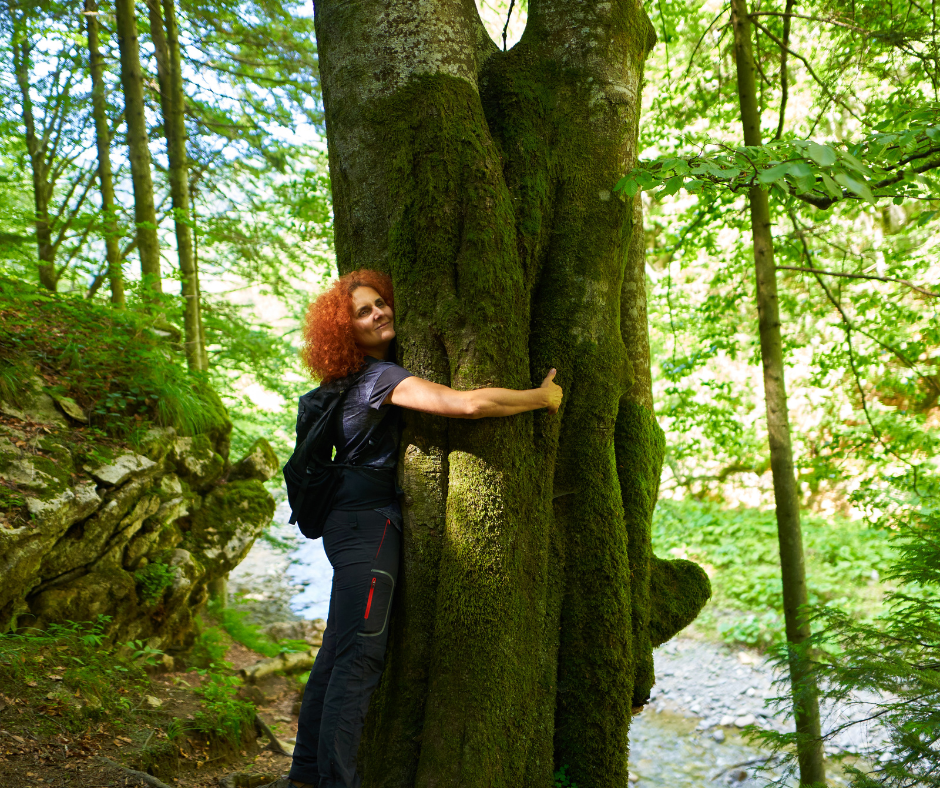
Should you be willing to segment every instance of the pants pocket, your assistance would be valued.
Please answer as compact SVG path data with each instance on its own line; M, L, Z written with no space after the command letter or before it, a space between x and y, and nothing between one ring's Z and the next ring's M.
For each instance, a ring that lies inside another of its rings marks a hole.
M371 573L371 579L362 624L358 635L365 637L375 637L384 633L388 620L395 583L394 577L390 573L374 568Z

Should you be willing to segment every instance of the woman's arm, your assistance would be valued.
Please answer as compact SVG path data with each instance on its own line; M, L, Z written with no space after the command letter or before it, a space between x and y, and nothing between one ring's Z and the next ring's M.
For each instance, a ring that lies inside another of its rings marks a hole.
M448 387L415 377L409 377L399 383L387 396L385 402L413 410L456 418L477 418L509 416L546 407L552 415L559 409L563 393L561 388L552 381L557 371L552 368L539 388L521 391L498 388L485 388L469 391L457 391Z

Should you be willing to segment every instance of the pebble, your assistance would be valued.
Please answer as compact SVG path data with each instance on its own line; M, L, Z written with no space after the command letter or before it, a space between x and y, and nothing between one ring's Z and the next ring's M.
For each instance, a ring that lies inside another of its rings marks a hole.
M747 726L752 725L756 722L756 717L752 714L748 714L735 718L734 725L739 728L743 728Z
M628 777L629 782L632 783L636 783L640 780L640 776L633 772L629 772Z
M719 728L712 733L712 737L715 742L719 743L723 743L726 738L725 732Z

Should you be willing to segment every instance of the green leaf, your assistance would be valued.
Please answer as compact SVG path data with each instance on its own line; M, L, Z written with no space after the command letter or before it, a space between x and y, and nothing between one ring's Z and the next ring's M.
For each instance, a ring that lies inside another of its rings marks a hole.
M919 227L924 225L930 221L937 213L937 211L928 211L920 214L917 221L917 226Z
M803 161L791 163L788 166L788 174L797 179L804 179L809 177L813 177L814 173L807 163Z
M851 168L863 176L867 176L869 172L868 168L860 161L857 158L847 151L842 151L840 157L843 161L846 164Z
M620 179L614 188L614 191L619 192L625 192L628 196L633 197L640 189L640 184L633 178L629 176Z
M838 173L835 177L836 182L843 186L850 191L874 205L875 201L874 197L867 183L863 180L859 180L850 176L845 173Z
M684 179L682 176L674 176L667 181L662 189L657 194L658 197L673 195L682 187Z
M784 177L789 170L790 164L779 164L761 172L758 177L759 182L766 184L776 181Z
M827 173L821 173L821 175L825 189L832 198L837 200L842 199L843 193L832 178Z
M904 201L904 197L900 195L894 197L892 201L894 205L899 205L903 204Z
M837 159L835 151L827 145L818 144L814 142L809 142L809 155L818 165L827 167L835 164Z

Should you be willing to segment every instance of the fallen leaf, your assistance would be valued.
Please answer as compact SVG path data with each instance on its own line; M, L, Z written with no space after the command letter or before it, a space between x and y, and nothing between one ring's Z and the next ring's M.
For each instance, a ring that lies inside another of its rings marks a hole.
M64 680L62 675L53 674L49 674L48 673L47 678L54 681L60 681Z
M132 744L133 742L130 738L119 736L118 738L119 740L127 743Z
M31 682L25 682L28 687L34 688L38 686L38 682L29 681Z

